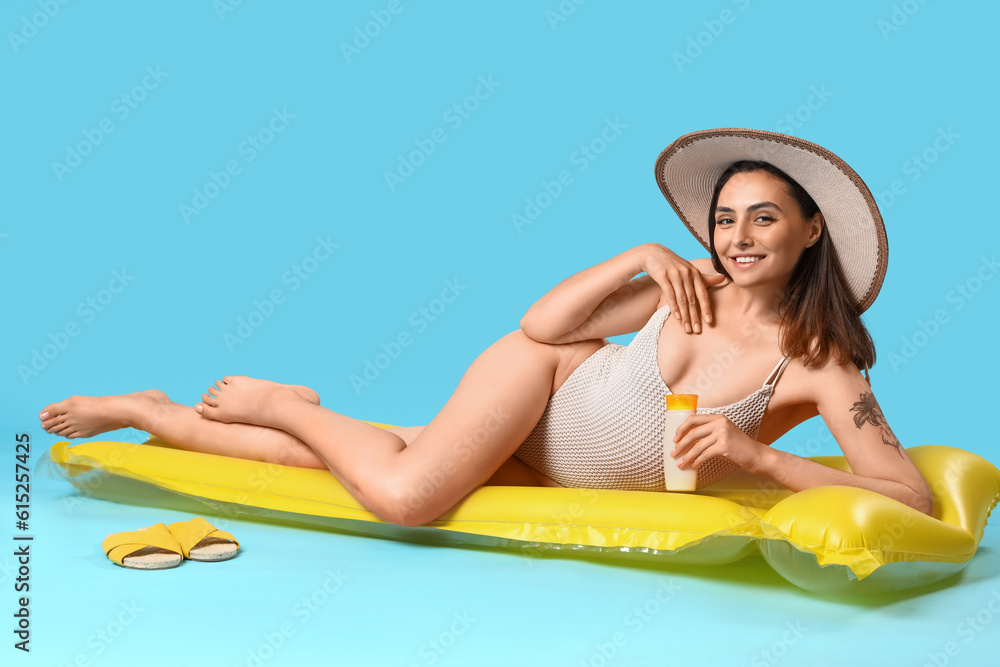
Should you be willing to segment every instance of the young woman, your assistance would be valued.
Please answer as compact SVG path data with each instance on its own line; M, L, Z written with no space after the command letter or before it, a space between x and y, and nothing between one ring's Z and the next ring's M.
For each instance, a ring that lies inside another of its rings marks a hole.
M889 427L865 377L876 357L872 341L859 316L875 299L886 271L887 245L880 213L863 181L841 159L821 147L793 137L763 131L728 128L685 134L662 152L655 168L664 195L712 257L688 262L656 242L635 247L563 281L529 308L518 328L491 345L470 366L445 406L426 426L382 429L324 408L312 389L235 375L216 382L193 408L172 402L159 390L104 397L74 396L45 407L39 416L46 432L72 439L125 427L139 428L185 449L302 467L328 468L361 503L388 522L418 526L440 517L481 484L536 485L663 490L665 393L699 393L701 409L678 428L674 453L685 467L698 469L699 488L740 467L769 477L795 491L822 485L847 485L871 489L931 515L934 505L929 487ZM767 446L800 422L820 414L849 461L851 474ZM605 337L639 331L627 347L609 342Z

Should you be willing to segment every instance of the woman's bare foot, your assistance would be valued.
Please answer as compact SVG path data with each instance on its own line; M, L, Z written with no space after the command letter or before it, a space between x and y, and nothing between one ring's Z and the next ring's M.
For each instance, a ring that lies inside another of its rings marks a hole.
M91 437L109 431L131 427L140 428L145 416L155 411L157 404L169 400L166 394L157 390L147 390L134 393L99 397L81 396L72 396L62 401L50 404L43 409L39 415L42 427L46 432L70 439Z
M271 424L274 411L280 409L280 404L290 401L301 401L309 399L301 390L308 389L299 385L286 385L266 380L242 376L226 376L202 396L202 402L195 405L195 409L204 417L228 423L235 422L267 426Z

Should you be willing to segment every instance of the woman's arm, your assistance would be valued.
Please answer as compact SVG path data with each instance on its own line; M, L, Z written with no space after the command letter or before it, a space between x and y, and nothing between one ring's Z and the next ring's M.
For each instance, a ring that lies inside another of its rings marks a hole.
M649 243L634 247L606 261L577 273L558 284L530 307L521 320L520 325L525 334L536 341L550 343L566 343L590 339L596 339L638 331L662 304L668 304L678 317L682 317L687 331L700 332L701 312L710 322L710 306L704 278L698 268L659 244ZM640 271L648 274L633 279ZM724 277L720 276L713 283L718 282Z
M768 448L761 455L761 472L793 491L828 485L842 485L864 488L897 500L927 515L933 516L933 499L929 488L921 476L922 484L909 485L903 482L841 471L781 450Z
M751 472L765 475L795 491L826 485L843 485L864 488L897 500L933 517L933 498L930 488L887 423L870 387L856 368L829 364L823 369L788 368L782 380L782 389L794 391L816 405L821 416L844 453L852 472L844 472L786 452L773 449L749 438L722 415L693 415L677 430L683 434L674 450L684 454L688 466L695 467L711 456L726 456Z
M927 483L890 427L869 385L854 365L844 366L828 363L823 369L796 369L797 380L810 400L814 402L824 421L844 453L852 473L843 472L785 452L769 449L763 454L761 466L765 473L794 491L821 485L840 484L869 489L900 501L928 515L933 515L933 496Z

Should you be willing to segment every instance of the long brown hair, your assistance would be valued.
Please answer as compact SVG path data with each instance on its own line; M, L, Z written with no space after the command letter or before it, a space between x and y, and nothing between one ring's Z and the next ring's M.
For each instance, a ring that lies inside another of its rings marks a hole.
M876 356L874 343L861 318L859 310L849 295L835 258L835 251L824 223L819 240L801 254L778 305L781 318L781 347L783 353L793 358L801 358L807 367L823 366L831 356L840 364L851 362L860 369L869 369L874 365ZM715 213L720 191L732 176L738 173L762 171L772 174L786 183L790 194L796 201L804 218L809 219L820 210L814 200L802 186L780 169L767 162L752 160L742 160L733 163L721 174L715 186L709 210L709 237L713 266L718 272L730 277L717 254L714 243Z

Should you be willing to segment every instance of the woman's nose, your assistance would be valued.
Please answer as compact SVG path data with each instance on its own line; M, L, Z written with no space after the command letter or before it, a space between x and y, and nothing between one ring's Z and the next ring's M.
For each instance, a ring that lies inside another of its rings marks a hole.
M735 223L735 227L733 239L737 246L742 247L747 247L753 244L753 242L750 231L750 225L744 221L739 221Z

